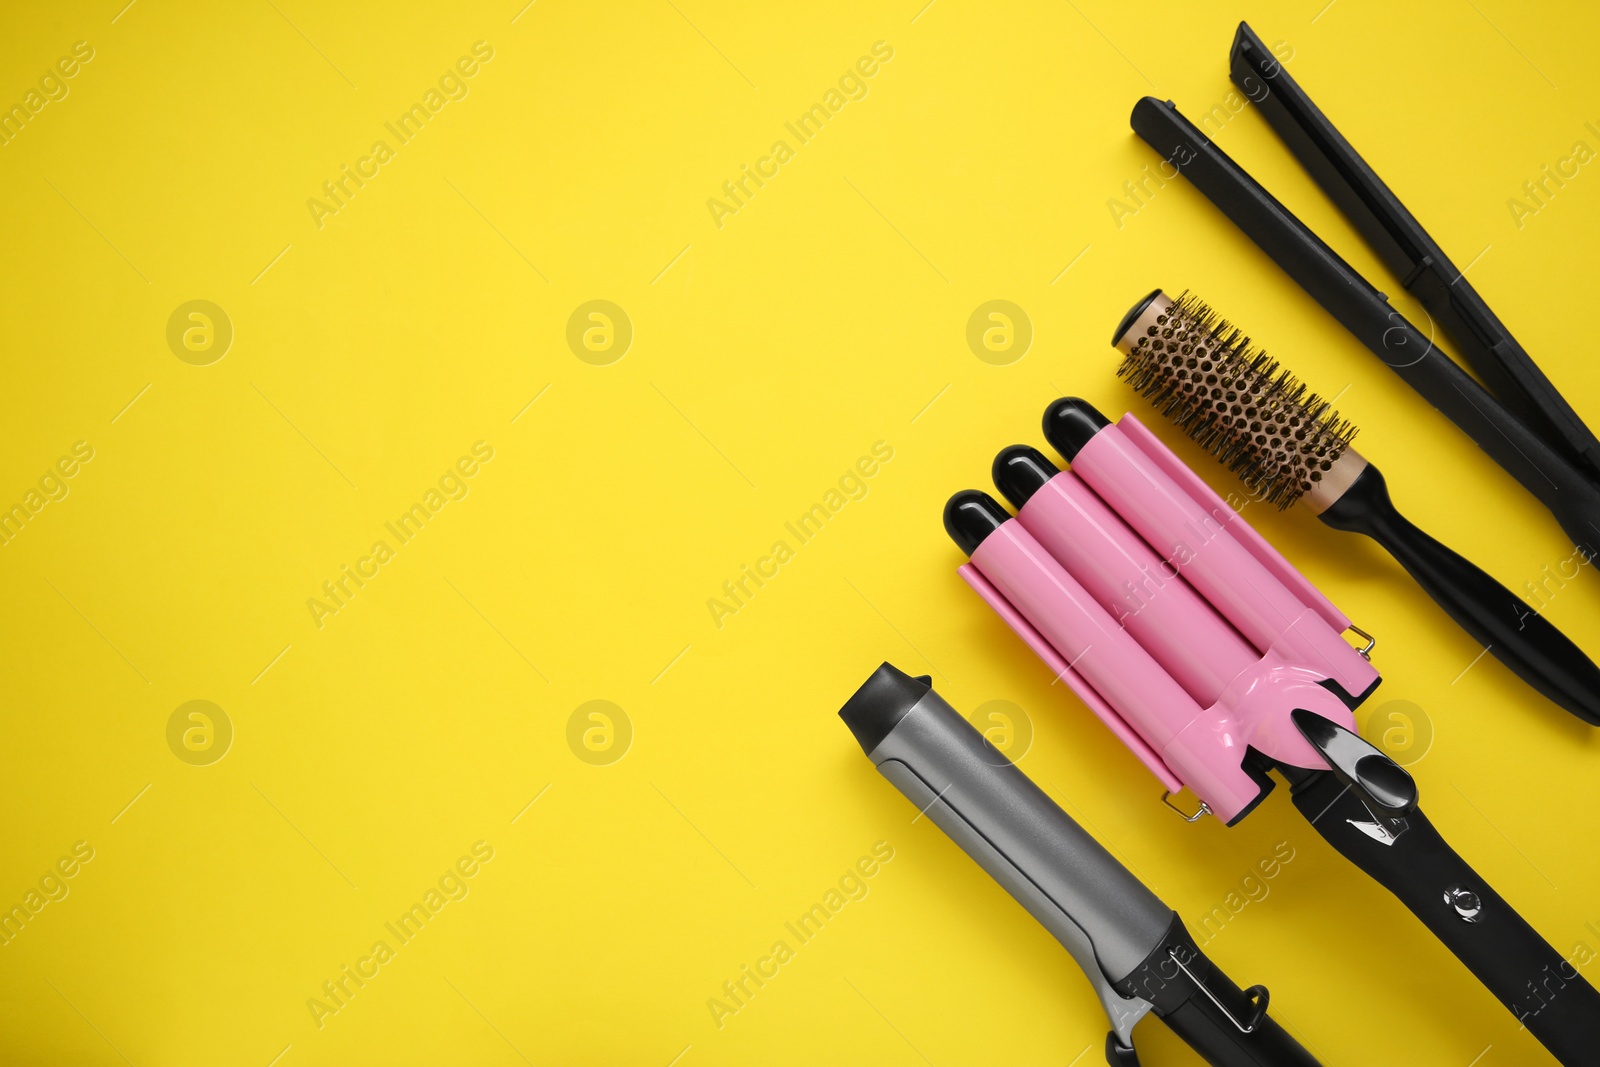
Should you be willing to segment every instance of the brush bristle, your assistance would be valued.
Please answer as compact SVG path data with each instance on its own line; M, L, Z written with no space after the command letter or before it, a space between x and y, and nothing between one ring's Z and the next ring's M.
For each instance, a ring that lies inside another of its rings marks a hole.
M1291 506L1315 485L1349 446L1357 429L1268 355L1251 347L1249 338L1186 291L1136 340L1116 372L1189 436L1239 475L1254 493L1283 509Z

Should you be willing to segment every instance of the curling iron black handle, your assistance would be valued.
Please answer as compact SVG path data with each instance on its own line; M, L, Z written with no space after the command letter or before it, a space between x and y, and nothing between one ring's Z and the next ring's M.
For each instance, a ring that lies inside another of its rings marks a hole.
M1412 524L1392 504L1382 474L1370 463L1340 498L1320 515L1323 521L1334 528L1362 533L1381 544L1459 625L1494 656L1545 697L1591 725L1600 725L1600 668L1560 630L1486 572Z
M1113 985L1117 994L1150 1003L1156 1016L1213 1067L1320 1067L1319 1061L1267 1014L1271 995L1260 984L1241 990L1200 948L1175 912L1165 935L1132 973ZM1139 1067L1139 1059L1132 1048L1120 1044L1115 1030L1107 1037L1106 1058L1111 1067Z
M1331 845L1396 896L1565 1067L1600 1067L1600 994L1445 842L1419 809L1403 816L1404 828L1386 843L1362 829L1374 821L1357 794L1327 772L1295 788L1293 803Z
M1319 1062L1271 1017L1264 1014L1248 1034L1244 1033L1209 1000L1198 996L1192 998L1179 1008L1160 1018L1163 1023L1214 1067L1319 1067ZM1236 1017L1251 1004L1251 993L1240 989L1218 969L1213 968L1206 985L1229 1009L1229 1015Z

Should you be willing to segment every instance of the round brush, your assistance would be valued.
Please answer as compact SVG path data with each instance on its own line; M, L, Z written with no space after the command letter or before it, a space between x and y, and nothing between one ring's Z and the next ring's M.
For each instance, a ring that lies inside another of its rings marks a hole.
M1382 473L1350 446L1356 428L1274 360L1251 347L1249 339L1188 293L1174 301L1159 289L1136 304L1120 323L1113 343L1125 356L1117 372L1189 436L1229 466L1258 495L1281 508L1303 501L1329 526L1366 535L1382 545L1468 634L1543 695L1591 725L1600 725L1600 669L1562 632L1488 573L1413 525L1392 505Z

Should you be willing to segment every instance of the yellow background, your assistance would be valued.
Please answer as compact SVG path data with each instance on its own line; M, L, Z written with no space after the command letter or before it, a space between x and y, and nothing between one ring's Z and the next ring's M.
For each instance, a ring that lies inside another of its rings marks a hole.
M1141 94L1172 98L1194 118L1227 99L1226 55L1238 16L1294 50L1288 67L1448 250L1590 423L1600 424L1584 311L1600 217L1600 178L1584 171L1519 229L1506 202L1600 120L1595 14L1576 4L1307 2L1197 11L1192 5L730 4L705 0L367 5L110 1L8 9L0 37L0 102L18 101L78 39L96 54L0 155L7 246L0 262L0 503L18 502L77 440L95 457L0 555L5 717L0 902L9 908L81 839L95 855L0 955L0 1059L9 1064L930 1064L1098 1062L1106 1023L1067 954L869 767L834 711L883 658L921 674L965 712L997 699L1022 707L1035 739L1020 765L1195 924L1283 841L1296 857L1207 947L1236 980L1270 985L1274 1013L1330 1064L1538 1065L1546 1055L1405 911L1324 846L1279 794L1237 828L1183 823L1159 804L1159 786L960 583L938 512L952 490L985 486L998 447L1038 439L1039 412L1063 391L1147 414L1112 375L1111 326L1150 287L1196 288L1346 409L1411 517L1515 587L1572 554L1549 515L1345 334L1192 189L1173 182L1117 225L1108 203L1155 158L1126 125ZM1557 947L1600 946L1594 732L1531 694L1445 619L1378 549L1293 512L1245 514L1379 641L1383 701L1414 701L1435 738L1413 769L1434 822ZM1218 141L1382 289L1399 290L1250 108L1226 122ZM320 1029L306 1005L479 840L495 849L470 886ZM317 627L306 605L480 439L495 457L348 605ZM706 1005L879 840L895 859L720 1030ZM879 40L895 50L855 100L720 229L706 205ZM868 487L720 629L706 606L879 440L895 450ZM495 56L320 229L306 205L480 39ZM967 349L967 316L996 297L1024 307L1036 334L1024 359L993 367ZM221 361L193 367L167 347L168 316L194 298L223 307L236 335ZM220 762L191 767L167 747L168 717L195 698L224 708L236 735ZM635 335L621 361L591 366L567 348L567 319L592 298L624 307ZM599 698L625 710L632 748L609 766L582 762L567 743L573 709ZM1587 572L1552 599L1549 615L1590 650L1600 649L1600 588ZM1156 1023L1138 1032L1148 1064L1199 1062ZM1225 493L1229 475L1186 444L1179 451Z

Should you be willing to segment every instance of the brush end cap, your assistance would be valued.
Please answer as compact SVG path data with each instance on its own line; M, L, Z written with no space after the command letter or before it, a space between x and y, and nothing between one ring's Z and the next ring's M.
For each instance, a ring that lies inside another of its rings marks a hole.
M1087 443L1102 429L1111 424L1110 420L1082 398L1066 397L1053 402L1046 410L1043 420L1043 432L1050 444L1070 462Z
M1133 305L1120 321L1114 333L1111 343L1114 347L1120 346L1127 333L1156 299L1162 295L1163 291L1159 288L1152 291Z
M992 478L997 488L1013 508L1020 510L1033 495L1061 471L1038 450L1031 446L1019 444L1007 447L997 455L992 468Z
M953 495L946 504L943 517L945 529L951 538L969 557L984 540L1012 517L990 495L978 490L963 490Z
M931 689L931 678L926 676L913 678L884 661L838 712L839 716L855 737L865 753L870 756L914 707Z

